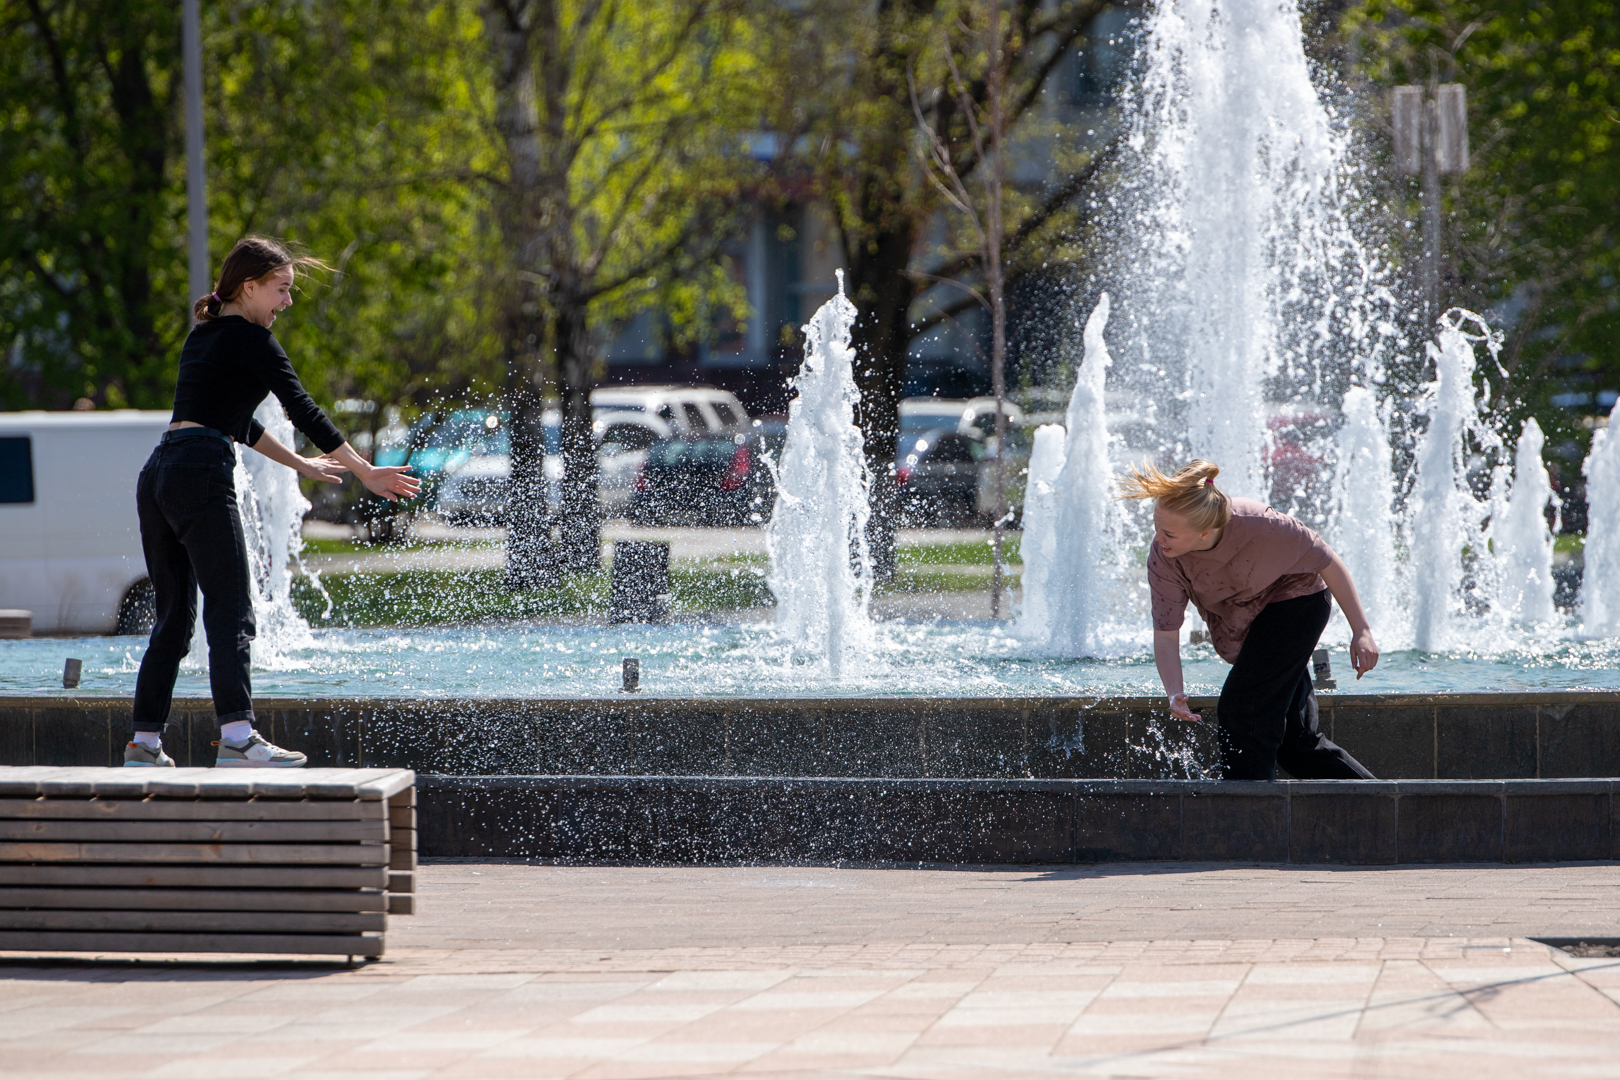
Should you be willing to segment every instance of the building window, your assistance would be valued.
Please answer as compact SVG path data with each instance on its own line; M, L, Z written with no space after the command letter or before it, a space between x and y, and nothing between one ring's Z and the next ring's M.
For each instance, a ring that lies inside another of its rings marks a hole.
M35 502L35 493L30 436L8 436L0 438L0 504L26 504Z

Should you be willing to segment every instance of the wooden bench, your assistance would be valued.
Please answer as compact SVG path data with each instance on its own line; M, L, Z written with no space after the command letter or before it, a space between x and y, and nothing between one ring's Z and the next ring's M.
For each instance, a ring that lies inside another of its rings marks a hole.
M387 916L413 914L416 859L415 773L405 769L337 769L257 770L0 767L0 950L31 952L293 953L376 957L383 953Z

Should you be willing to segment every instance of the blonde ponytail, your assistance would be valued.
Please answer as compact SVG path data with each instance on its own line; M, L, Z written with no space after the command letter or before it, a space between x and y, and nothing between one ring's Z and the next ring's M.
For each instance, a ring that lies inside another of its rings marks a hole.
M1227 495L1214 485L1214 479L1220 472L1219 466L1206 460L1196 459L1168 476L1149 462L1141 468L1131 464L1128 475L1119 478L1119 499L1155 499L1161 507L1186 519L1190 526L1200 533L1225 528L1232 515L1230 501Z

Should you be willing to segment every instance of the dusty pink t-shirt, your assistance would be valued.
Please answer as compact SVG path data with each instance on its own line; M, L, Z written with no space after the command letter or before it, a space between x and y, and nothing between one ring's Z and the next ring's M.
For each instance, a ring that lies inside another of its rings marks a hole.
M1155 630L1179 630L1190 598L1209 627L1213 647L1226 661L1235 662L1251 624L1267 604L1312 594L1327 588L1318 573L1329 564L1334 554L1311 528L1254 500L1233 498L1232 517L1214 548L1170 558L1163 555L1156 541L1151 545L1147 566L1151 592L1153 623Z

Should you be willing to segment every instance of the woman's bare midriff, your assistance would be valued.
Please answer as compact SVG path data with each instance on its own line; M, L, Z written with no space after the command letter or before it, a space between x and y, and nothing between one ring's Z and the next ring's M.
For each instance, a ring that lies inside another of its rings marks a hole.
M179 430L185 428L196 428L205 426L197 422L189 421L180 421L169 424L167 430L172 431Z

